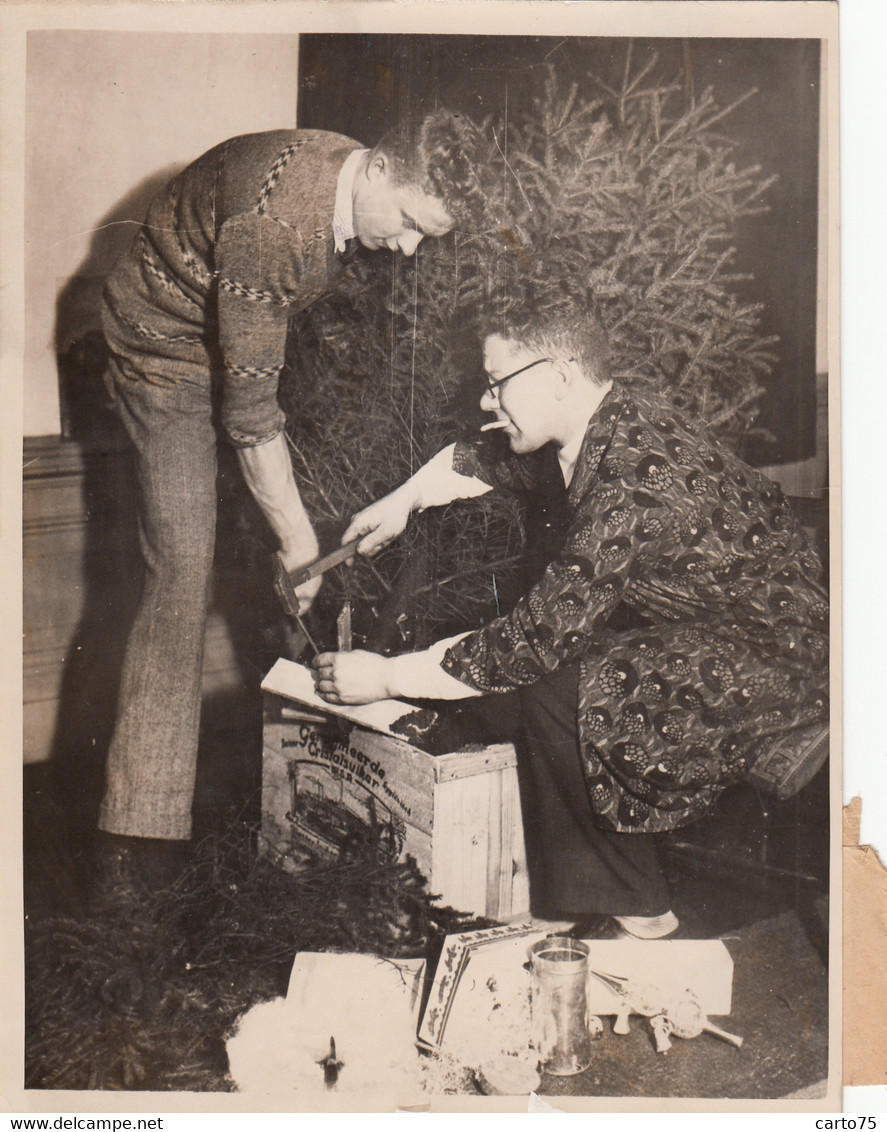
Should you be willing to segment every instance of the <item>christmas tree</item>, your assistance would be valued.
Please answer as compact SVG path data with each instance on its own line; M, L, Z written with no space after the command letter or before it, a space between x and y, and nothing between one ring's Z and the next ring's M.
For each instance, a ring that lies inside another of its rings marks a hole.
M711 91L690 99L680 81L662 80L655 52L639 65L628 45L621 84L612 86L591 75L563 90L551 68L529 111L517 120L491 119L483 124L488 221L480 230L423 241L415 258L359 257L336 296L312 308L293 329L288 372L283 383L296 478L323 540L335 545L350 516L397 485L461 432L477 429L482 378L475 316L490 288L513 273L529 274L546 286L579 288L599 309L611 338L614 370L627 384L638 381L666 386L676 404L703 418L725 443L733 444L751 428L773 359L772 345L759 330L760 306L742 299L749 281L731 268L737 222L763 208L768 180L757 167L737 168L725 123L734 105L719 108ZM357 642L385 652L414 648L489 618L516 593L523 539L518 511L508 499L485 497L416 515L402 538L377 558L328 578L314 620L329 626L346 594L352 598Z

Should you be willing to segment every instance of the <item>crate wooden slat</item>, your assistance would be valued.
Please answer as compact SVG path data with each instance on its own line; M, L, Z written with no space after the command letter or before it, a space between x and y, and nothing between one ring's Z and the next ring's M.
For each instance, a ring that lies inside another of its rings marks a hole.
M528 912L529 896L515 754L512 744L498 744L433 757L406 742L362 728L297 719L293 703L266 692L263 752L262 848L284 867L296 872L309 860L332 860L355 850L363 839L372 839L393 857L413 856L440 902L467 913L503 920Z

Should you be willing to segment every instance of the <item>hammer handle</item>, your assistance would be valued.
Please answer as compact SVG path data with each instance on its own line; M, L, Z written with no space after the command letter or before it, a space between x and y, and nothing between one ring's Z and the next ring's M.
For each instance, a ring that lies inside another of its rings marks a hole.
M271 557L272 572L274 587L286 613L295 618L307 641L311 646L316 656L320 651L299 612L299 601L282 558L279 552L275 552Z
M363 536L360 536L341 547L290 574L290 578L293 586L298 587L348 559L354 555L358 544Z

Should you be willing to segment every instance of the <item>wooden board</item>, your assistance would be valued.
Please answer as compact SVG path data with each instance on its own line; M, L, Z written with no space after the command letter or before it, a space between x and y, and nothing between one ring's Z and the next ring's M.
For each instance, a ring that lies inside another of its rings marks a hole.
M416 710L412 705L396 700L381 700L367 705L333 705L324 700L315 692L314 679L311 669L292 661L282 658L275 663L262 682L262 689L310 707L327 715L342 718L359 725L395 737L396 733L391 730L391 725L403 716Z

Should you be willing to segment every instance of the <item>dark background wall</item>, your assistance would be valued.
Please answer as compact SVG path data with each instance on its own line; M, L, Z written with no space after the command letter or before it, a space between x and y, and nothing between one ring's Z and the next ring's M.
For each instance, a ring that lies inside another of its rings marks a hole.
M549 64L591 96L595 89L589 76L613 86L620 85L630 41L636 65L656 52L658 73L667 78L679 76L688 100L711 85L718 103L725 107L754 87L759 92L724 119L724 134L736 142L736 166L760 165L764 173L779 175L767 196L769 212L746 220L737 234L737 270L754 274L754 281L743 285L744 297L765 303L762 332L779 336L777 367L771 376L759 423L773 435L773 440L751 440L744 455L755 464L774 464L802 460L815 454L816 299L819 42L815 40L565 38L561 37L309 34L300 39L298 126L339 131L371 145L402 113L443 104L478 119L528 110L541 91Z

